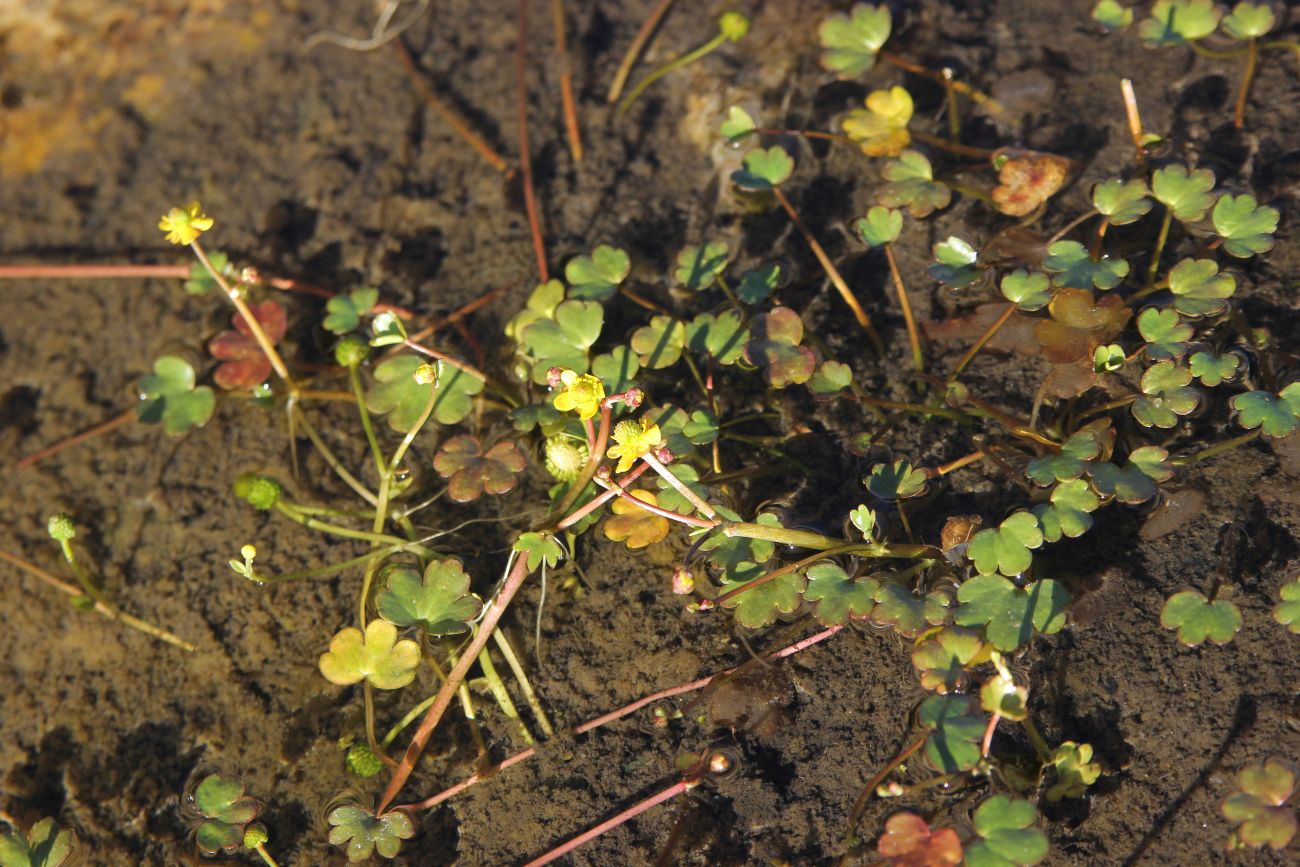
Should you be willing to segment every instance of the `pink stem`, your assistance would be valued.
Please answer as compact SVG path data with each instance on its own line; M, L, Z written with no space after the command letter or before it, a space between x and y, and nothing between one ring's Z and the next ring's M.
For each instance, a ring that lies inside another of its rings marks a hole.
M669 787L621 812L597 826L571 839L560 846L529 862L525 867L539 867L555 860L608 831L626 822L640 814L687 791L699 782L694 780L680 780Z
M164 278L187 279L191 273L188 265L95 264L91 265L32 265L0 266L0 279L48 278L61 279L149 278Z
M592 500L566 517L557 525L557 529L564 529L576 523L593 511L599 508L617 496L617 492L611 488L593 498ZM649 469L648 465L640 464L621 479L621 485L627 485L634 481L642 475Z
M625 489L619 482L612 480L603 480L597 477L596 482L606 488L620 498L631 502L641 509L669 520L706 529L712 529L718 526L719 522L681 514L649 503L634 496Z

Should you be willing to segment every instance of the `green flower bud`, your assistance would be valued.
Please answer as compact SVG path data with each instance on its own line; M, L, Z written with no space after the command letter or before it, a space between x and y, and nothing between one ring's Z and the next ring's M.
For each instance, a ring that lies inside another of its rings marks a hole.
M439 377L438 367L432 364L424 363L418 366L413 373L413 377L418 384L437 384Z
M374 755L367 743L353 743L349 748L346 754L345 762L349 771L358 776L365 778L373 777L381 771L383 767L382 761Z
M750 22L747 16L739 12L730 11L723 14L719 20L719 29L726 39L733 42L738 41L746 35L750 27Z
M269 840L269 835L265 828L259 824L251 824L245 828L243 839L243 846L248 849L255 849L264 844Z
M350 334L342 338L336 346L334 352L335 360L339 365L349 369L359 366L367 359L369 352L369 345L365 339L357 335Z
M570 481L575 480L590 456L587 445L566 436L555 436L547 439L544 445L544 464L548 472L558 481Z
M56 541L65 542L73 539L76 535L76 530L74 522L71 516L65 513L60 513L49 517L47 527L49 536Z
M278 482L268 477L253 473L245 473L236 478L233 486L235 494L246 501L257 510L268 510L275 506L281 494L282 489Z

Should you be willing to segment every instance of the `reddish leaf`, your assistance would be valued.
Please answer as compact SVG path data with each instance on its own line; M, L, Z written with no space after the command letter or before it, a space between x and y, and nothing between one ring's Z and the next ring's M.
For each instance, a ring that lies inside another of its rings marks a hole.
M932 829L920 816L906 812L893 814L885 823L885 832L878 841L878 852L891 867L953 867L961 862L963 855L962 845L955 831L950 828Z
M501 494L510 491L516 483L515 475L524 469L526 459L513 441L502 441L484 453L478 439L471 435L461 435L446 441L434 459L434 466L441 476L448 479L448 496L456 502L466 502L476 499L484 493Z
M241 314L236 313L232 318L234 329L221 332L208 343L211 356L223 362L214 373L214 382L224 390L252 389L264 382L271 372L271 366L251 332L251 328ZM269 300L252 306L251 310L272 344L278 344L287 329L287 319L283 307L276 302Z

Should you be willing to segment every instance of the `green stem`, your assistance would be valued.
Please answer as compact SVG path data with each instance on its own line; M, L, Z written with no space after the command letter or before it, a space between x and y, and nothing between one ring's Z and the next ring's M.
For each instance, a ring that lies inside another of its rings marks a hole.
M337 475L363 499L373 506L378 504L376 495L346 469L325 443L299 407L295 407L292 417L296 419L298 423L326 462Z
M1258 428L1249 432L1216 444L1194 454L1174 458L1171 463L1177 466L1188 465L1217 456L1252 441L1260 436L1263 428Z
M354 365L348 368L350 381L352 386L363 428L375 462L378 475L381 479L387 471L382 450L374 431L372 420L366 403L361 380L357 366Z
M477 655L478 661L492 695L506 717L512 720L518 727L522 738L528 746L533 746L535 742L527 727L519 715L518 710L509 694L492 661L488 650L485 646Z
M431 552L423 546L395 536L350 528L323 521L299 513L294 505L286 502L277 502L275 507L277 511L299 524L314 530L342 537L375 543L389 545L414 552L421 556L431 556Z
M1029 716L1027 716L1020 721L1025 730L1027 735L1041 762L1046 763L1051 759L1051 751Z
M632 104L651 84L673 71L681 68L705 56L722 45L727 41L727 35L720 31L715 37L697 48L666 63L653 71L629 91L620 104L617 112L620 117L625 114Z
M258 574L254 582L260 584L273 584L309 578L323 577L337 573L374 559L379 558L408 549L408 545L404 543L400 546L392 546L388 548L373 550L365 554L337 563L274 576L269 576Z
M1166 207L1165 213L1150 262L1146 281L1147 285L1144 290L1151 287L1155 282L1155 278L1158 271L1160 259L1168 237L1173 217L1172 211Z
M66 540L58 540L64 556L83 591L87 597L105 608L113 619L117 618L118 612L115 606L107 600L103 592L95 583L89 574L77 559L70 542Z
M264 843L258 843L253 849L269 867L279 867L278 863L275 860L267 851Z
M746 522L738 522L723 525L722 529L724 536L747 538L817 550L827 550L845 546L845 541L813 532Z
M554 730L528 677L513 648L503 632L499 629L493 631L493 638L515 677L540 726L547 737L554 736Z

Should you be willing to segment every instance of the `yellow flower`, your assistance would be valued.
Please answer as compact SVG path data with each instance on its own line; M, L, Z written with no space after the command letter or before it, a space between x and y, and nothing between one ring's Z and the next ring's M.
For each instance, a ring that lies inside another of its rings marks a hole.
M903 87L895 86L888 91L882 90L874 91L866 98L866 109L854 109L842 123L843 128L848 137L858 142L864 153L870 156L898 156L910 142L910 134L907 128L913 113L913 101L909 93Z
M643 419L621 421L616 425L612 435L616 444L610 447L607 453L608 457L618 459L616 471L620 473L628 471L638 459L662 443L662 435L658 426Z
M166 240L175 245L188 245L194 242L199 235L211 228L214 224L213 219L202 213L200 203L196 201L191 203L185 208L173 208L160 219L158 227L166 233Z
M561 412L576 411L582 420L592 419L600 410L600 406L605 397L604 386L600 379L589 374L579 374L572 370L564 370L559 378L564 387L553 398L553 406Z

